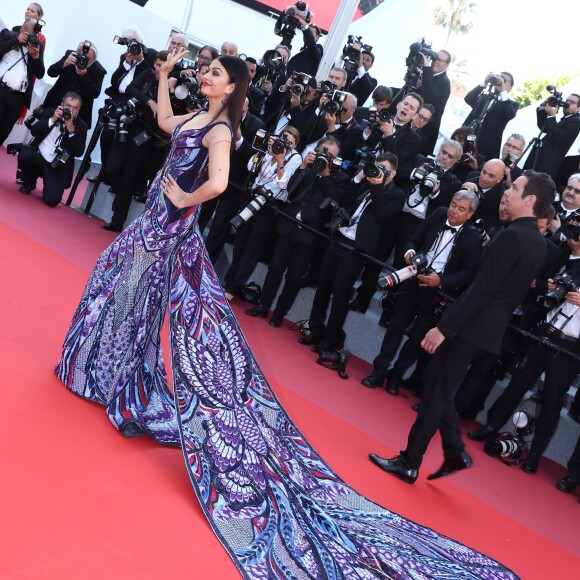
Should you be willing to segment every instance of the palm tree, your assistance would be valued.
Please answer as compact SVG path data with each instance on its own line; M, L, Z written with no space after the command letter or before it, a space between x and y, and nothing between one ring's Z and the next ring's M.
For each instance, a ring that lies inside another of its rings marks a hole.
M474 23L467 19L476 11L476 2L465 0L447 0L448 8L447 12L442 6L437 6L434 11L434 24L447 30L447 37L444 46L446 49L448 44L451 34L467 34L472 27Z

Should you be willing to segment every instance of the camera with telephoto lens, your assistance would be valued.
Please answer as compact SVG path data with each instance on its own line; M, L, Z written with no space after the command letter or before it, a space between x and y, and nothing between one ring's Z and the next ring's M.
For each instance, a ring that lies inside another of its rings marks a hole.
M193 77L188 78L183 78L180 85L176 86L173 96L176 105L184 106L188 109L195 109L202 108L205 106L207 99L201 94L201 88Z
M320 174L328 168L331 175L336 174L342 167L342 159L339 157L335 157L329 153L326 147L323 147L323 151L321 152L316 151L315 159L312 161L311 168L318 174Z
M251 218L272 198L273 193L263 186L259 186L252 190L253 199L235 216L230 221L231 226L237 230L239 228Z
M356 73L363 50L365 51L372 52L372 46L364 44L361 41L362 36L358 36L348 35L346 43L343 48L342 53L343 67L349 76Z
M291 76L292 83L291 90L293 94L297 95L301 95L306 92L309 88L309 83L312 76L305 73L299 72L294 72Z
M107 128L116 132L116 137L119 143L125 143L128 139L128 127L139 118L139 114L137 110L139 103L136 98L132 98L122 105L118 105L109 99L105 103L105 112L108 118Z
M476 135L466 135L465 145L463 148L463 154L459 162L465 163L470 161L469 155L473 155L475 150L476 139Z
M432 60L439 58L437 52L433 51L430 43L427 43L423 37L420 42L415 42L409 46L409 54L406 58L405 63L407 68L406 73L404 78L406 86L410 88L416 88L419 84L422 78L423 70L423 55Z
M89 62L89 58L88 53L91 48L91 42L85 41L83 44L80 54L76 53L76 61L75 65L77 69L81 70L85 70L88 66Z
M565 109L567 108L567 104L563 97L562 92L558 91L555 85L548 84L546 88L551 94L546 100L547 105L558 108L561 107Z
M338 350L320 350L316 363L332 370L336 370L341 379L347 379L348 377L345 371L351 352L343 348Z
M57 169L60 163L64 165L70 158L70 153L62 148L60 145L55 148L55 156L50 165L53 169Z
M485 453L493 457L497 457L509 465L514 465L520 462L524 453L525 443L520 436L506 432L504 433L499 433L495 438L487 440L484 445L484 449Z
M352 217L349 213L334 200L329 197L323 199L319 205L319 209L324 210L330 206L333 210L332 219L324 226L327 227L333 232L337 230L341 227L349 225L351 221Z
M383 108L379 112L375 106L371 106L368 108L369 114L368 125L371 130L380 130L379 123L383 123L392 120L393 116L387 108Z
M113 40L113 42L120 45L127 46L127 50L131 55L136 56L142 54L144 51L144 45L133 39L129 39L116 35Z
M330 97L335 89L336 89L336 85L332 82L328 80L324 80L326 81L322 81L320 85L320 89L321 93L327 95L330 99Z
M443 174L445 170L437 165L433 164L429 164L415 168L411 173L411 178L420 184L420 188L419 192L424 197L431 194L438 181Z
M329 100L325 102L322 108L324 112L334 114L338 114L343 109L343 105L349 93L343 91L337 90L333 90L328 96Z
M307 2L300 1L287 8L281 13L276 22L274 28L274 33L282 38L282 43L287 46L290 47L296 31L296 29L301 27L301 22L295 17L300 15L306 22L310 22L315 14L309 9Z
M580 239L580 213L576 212L572 212L564 221L562 225L561 232L565 238L570 239L577 241Z
M491 73L487 78L487 84L493 87L501 85L501 84L503 80L501 73Z
M37 122L39 118L43 115L44 111L45 110L43 105L40 105L40 106L33 110L30 116L24 121L24 125L30 130L33 124Z
M375 178L379 177L382 172L385 179L390 175L390 171L383 165L376 165L377 156L375 152L365 145L355 151L355 159L358 170L362 169L363 173L366 177Z
M575 281L569 274L564 273L558 274L553 277L553 283L556 287L551 291L547 292L544 296L544 300L543 302L545 307L550 310L557 307L565 301L566 294L569 292L575 292L577 288Z
M391 273L379 277L377 283L380 288L394 287L406 280L421 274L430 272L428 265L428 260L425 254L417 253L411 259L411 265Z

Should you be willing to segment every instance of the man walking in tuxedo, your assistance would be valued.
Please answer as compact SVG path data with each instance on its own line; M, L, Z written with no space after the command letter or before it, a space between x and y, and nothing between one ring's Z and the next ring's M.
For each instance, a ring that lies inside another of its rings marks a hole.
M550 105L547 101L541 104L537 110L537 126L545 134L542 139L536 142L526 160L524 167L548 173L553 179L557 179L560 167L564 158L580 132L580 95L572 93L566 99L562 108L563 116L558 122L555 118L559 111L559 107Z
M435 355L425 374L426 390L415 422L410 431L406 448L396 457L385 459L370 453L370 459L383 470L409 483L414 483L429 443L438 429L441 433L444 455L443 465L427 479L436 479L470 467L474 464L466 452L453 399L454 389L463 380L471 363L491 353L499 353L503 336L508 319L515 306L522 300L546 258L546 245L537 225L537 218L545 216L555 196L555 184L548 175L527 171L505 193L505 208L512 222L509 227L501 232L486 246L477 275L467 290L448 308L438 325L427 332L421 344L424 350Z
M507 72L503 72L499 75L488 74L482 83L470 91L464 98L465 102L472 107L472 110L462 125L472 127L476 133L478 153L489 159L499 157L503 132L508 122L515 117L519 105L508 97L514 85L513 76Z

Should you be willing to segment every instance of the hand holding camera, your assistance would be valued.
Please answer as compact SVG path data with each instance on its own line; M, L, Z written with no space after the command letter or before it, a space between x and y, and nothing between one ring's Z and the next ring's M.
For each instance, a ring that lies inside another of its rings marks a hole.
M71 52L66 59L63 65L63 67L71 66L71 65L75 66L77 62L77 56L76 52Z
M69 132L74 132L74 121L71 110L68 107L58 106L50 119L53 123L62 122Z
M316 151L313 150L308 152L306 156L304 158L300 166L300 169L305 169L313 164L317 154Z

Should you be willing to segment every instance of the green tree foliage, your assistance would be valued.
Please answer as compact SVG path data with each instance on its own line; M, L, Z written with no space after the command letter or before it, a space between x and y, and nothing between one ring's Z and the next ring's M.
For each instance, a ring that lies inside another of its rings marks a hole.
M566 84L573 77L568 74L553 78L544 77L544 76L524 81L523 84L517 84L510 94L510 98L519 104L520 108L528 106L546 98L550 94L545 87L549 84L555 85L558 89Z
M447 31L447 36L444 47L447 48L450 38L452 34L459 35L466 35L473 26L473 22L469 19L475 12L477 3L467 0L448 0L447 5L447 9L441 6L437 6L434 11L434 24L441 27Z

